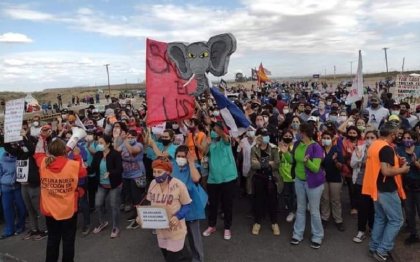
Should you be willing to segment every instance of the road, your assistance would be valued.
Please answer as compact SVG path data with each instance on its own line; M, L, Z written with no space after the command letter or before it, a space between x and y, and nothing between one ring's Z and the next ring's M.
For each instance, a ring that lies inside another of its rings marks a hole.
M296 262L300 261L323 262L327 261L354 262L373 261L368 254L367 240L361 244L356 244L351 241L356 229L356 218L349 215L348 201L344 200L344 208L346 231L340 233L332 222L328 225L325 232L325 239L321 248L317 250L310 248L310 233L306 232L304 241L298 246L291 246L289 242L292 230L292 224L285 221L286 213L279 213L280 221L281 235L276 237L272 235L270 224L266 218L259 236L254 236L250 234L252 220L246 216L249 209L248 201L237 194L234 203L234 214L232 230L233 238L229 241L223 240L222 234L223 220L218 220L218 232L211 236L204 239L206 261L224 261L228 262L261 261L267 262L272 261L281 261ZM110 230L101 233L97 235L91 234L83 238L79 230L77 234L75 261L85 262L99 261L103 262L130 261L163 261L162 256L158 248L156 237L150 230L126 230L125 226L129 224L123 219L120 224L124 228L119 238L115 239L109 239ZM0 241L0 253L6 253L23 260L31 262L39 262L44 260L46 244L46 240L39 241L23 240L18 236ZM206 224L204 220L201 227L205 229ZM345 187L343 197L347 196ZM307 222L307 232L310 227ZM83 220L79 216L79 223ZM122 218L127 217L123 213Z

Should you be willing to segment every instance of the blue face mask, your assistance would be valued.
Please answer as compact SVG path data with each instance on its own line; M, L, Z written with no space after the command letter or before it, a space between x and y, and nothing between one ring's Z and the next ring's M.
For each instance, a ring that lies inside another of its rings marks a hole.
M104 145L100 144L99 143L96 147L96 151L104 151L105 147L104 149Z
M155 180L158 184L163 183L166 181L169 176L170 175L166 172L161 175L157 177L155 177Z
M270 140L270 137L268 136L263 136L262 139L263 139L263 143L265 144L269 144Z

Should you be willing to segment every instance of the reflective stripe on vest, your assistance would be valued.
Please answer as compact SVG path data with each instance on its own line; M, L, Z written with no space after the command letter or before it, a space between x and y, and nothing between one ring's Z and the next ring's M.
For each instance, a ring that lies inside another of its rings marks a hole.
M40 170L41 190L41 197L40 206L44 214L48 214L57 220L63 220L71 218L77 210L76 207L77 191L79 168L79 162L71 160L68 160L62 170L58 173L53 172L46 167L45 161L42 162Z
M367 152L366 166L362 189L362 194L368 195L375 201L377 201L378 195L377 185L377 181L381 167L380 168L380 164L379 151L386 146L390 146L386 141L378 139L372 143ZM396 175L394 177L399 195L402 199L406 199L405 193L402 186L402 182L401 175ZM399 167L399 160L394 149L394 166L395 168Z

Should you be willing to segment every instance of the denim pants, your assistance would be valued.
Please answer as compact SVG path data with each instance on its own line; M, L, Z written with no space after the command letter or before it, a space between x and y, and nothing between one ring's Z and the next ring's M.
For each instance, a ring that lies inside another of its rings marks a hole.
M100 185L96 194L95 203L96 210L99 212L99 223L101 224L105 222L106 221L105 206L105 201L109 193L110 197L110 203L112 215L113 230L115 228L119 228L119 223L120 213L119 208L121 200L121 193L122 187L120 186L117 187L112 189L108 188L104 188Z
M9 188L5 189L2 185L2 203L4 215L5 222L5 226L3 230L3 235L9 236L15 233L22 233L25 229L25 222L26 210L23 198L22 199L21 191L20 187L13 188ZM15 218L17 222L15 226L15 224ZM15 210L17 211L17 218Z
M375 215L374 220L374 224L370 244L369 242L369 247L371 251L375 251L381 254L387 254L387 252L391 251L394 245L394 241L399 231L402 226L404 221L403 216L402 210L401 201L398 195L397 191L393 192L378 192L378 199L374 203Z
M320 211L320 202L322 194L324 189L324 185L321 185L315 188L309 188L306 181L295 179L295 189L297 201L297 206L296 219L294 225L293 234L293 238L301 241L303 238L306 222L306 215L307 203L309 200L309 204L311 219L311 227L312 237L311 241L317 243L321 244L324 236L324 232L321 220Z

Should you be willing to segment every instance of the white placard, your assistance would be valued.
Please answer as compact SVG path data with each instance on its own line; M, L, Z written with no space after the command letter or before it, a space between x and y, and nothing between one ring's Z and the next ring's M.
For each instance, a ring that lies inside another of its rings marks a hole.
M16 181L20 183L24 183L28 182L29 166L29 160L17 160L16 163Z
M137 211L138 215L140 218L142 223L141 225L143 229L165 229L169 228L169 222L167 214L166 209L157 207L139 206L141 207L137 207Z
M397 76L396 81L396 86L393 90L393 97L396 101L400 102L405 101L412 105L416 105L420 104L420 77L418 76L411 76L401 74Z
M25 102L23 98L22 99L10 100L6 102L5 114L4 127L4 142L7 143L14 142L23 140L20 134L22 127L22 123L23 119L24 109Z

